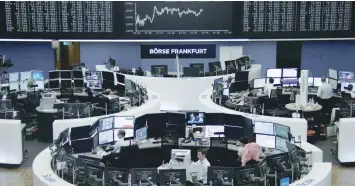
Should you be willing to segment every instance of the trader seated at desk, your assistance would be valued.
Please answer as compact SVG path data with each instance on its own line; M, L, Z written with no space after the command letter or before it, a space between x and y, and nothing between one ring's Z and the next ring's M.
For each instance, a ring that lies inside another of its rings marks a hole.
M274 86L274 80L273 78L269 78L269 83L265 84L264 87L264 93L266 96L267 94L270 99L271 90L277 88L275 87Z
M121 147L129 146L129 141L124 141L125 135L126 135L125 130L122 130L122 129L118 131L117 135L118 139L115 143L114 146L110 145L106 147L106 151L112 150L111 151L111 153L114 154L119 154L121 149Z

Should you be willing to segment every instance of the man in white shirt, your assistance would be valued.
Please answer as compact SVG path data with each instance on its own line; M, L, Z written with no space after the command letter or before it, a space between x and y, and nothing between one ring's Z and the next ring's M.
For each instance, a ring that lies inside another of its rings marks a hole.
M113 148L112 153L116 154L120 153L121 148L122 146L126 146L130 145L128 144L124 141L125 134L126 136L125 130L122 130L122 129L118 131L117 135L118 139L115 143L114 146L114 150Z
M317 95L319 104L323 107L322 109L322 113L324 114L328 114L326 113L329 112L327 108L328 108L330 103L329 104L330 99L333 95L333 88L330 84L326 82L326 78L324 77L321 78L322 85L319 86L318 89Z
M269 83L266 83L264 86L264 94L268 95L269 99L270 98L271 90L274 89L275 89L274 84L274 80L273 78L269 78Z
M211 166L209 161L208 161L206 157L206 153L207 153L205 149L199 149L197 152L197 156L199 160L195 162L192 163L192 165L203 165L203 174L201 180L202 178L203 183L207 183L207 175L208 167Z

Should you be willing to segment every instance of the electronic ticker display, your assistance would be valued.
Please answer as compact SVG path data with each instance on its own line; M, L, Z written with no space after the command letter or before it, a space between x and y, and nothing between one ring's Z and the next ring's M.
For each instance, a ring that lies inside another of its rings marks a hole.
M73 39L194 39L229 39L296 38L343 38L355 36L355 14L352 1L238 1L234 2L188 1L91 1L2 1L0 5L0 38Z

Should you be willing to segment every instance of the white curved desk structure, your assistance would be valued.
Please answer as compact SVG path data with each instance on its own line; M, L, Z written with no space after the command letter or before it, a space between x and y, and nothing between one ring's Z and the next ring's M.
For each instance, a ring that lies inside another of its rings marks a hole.
M327 163L323 163L323 152L318 148L306 142L307 136L307 123L305 119L299 119L276 117L264 116L249 114L228 109L214 103L210 98L212 91L211 85L217 77L185 78L186 79L145 77L125 75L127 79L129 79L147 86L149 99L146 103L139 107L131 110L118 113L114 115L121 116L133 116L137 117L151 113L159 113L163 107L166 110L198 110L202 112L213 113L221 113L242 115L256 121L273 122L285 125L290 126L292 135L297 136L301 136L302 141L301 148L307 152L312 152L310 160L313 166L312 171L304 177L291 185L294 186L301 186L303 182L308 185L317 186L331 186L331 165ZM49 149L44 149L35 159L33 163L33 186L73 186L56 175L50 167L51 157ZM57 138L60 132L69 127L75 127L89 125L93 124L99 117L86 118L61 120L56 120L53 124L53 137ZM251 78L257 78L261 76L259 68L259 74ZM225 75L224 79L231 75Z
M0 164L20 165L22 163L23 159L23 137L22 132L25 126L25 124L21 124L21 120L12 120L0 119L0 124L2 128L0 131Z
M150 90L155 92L160 95L161 105L160 110L198 110L201 108L200 103L196 98L200 95L201 91L205 90L210 87L214 80L221 77L225 80L230 76L234 79L234 74L223 75L219 76L213 76L193 78L180 78L182 79L174 78L166 78L152 77L140 76L128 75L124 74L126 78L133 81L144 85ZM261 64L253 64L249 70L249 80L261 77Z

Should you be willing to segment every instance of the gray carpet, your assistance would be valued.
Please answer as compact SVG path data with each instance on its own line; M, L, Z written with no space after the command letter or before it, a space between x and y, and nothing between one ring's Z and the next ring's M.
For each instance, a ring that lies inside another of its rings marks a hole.
M334 165L339 165L339 163L336 158L336 156L332 155L331 149L335 148L337 146L332 142L336 140L336 137L329 137L331 138L327 138L327 140L323 141L317 141L314 145L323 150L323 161L326 162L330 162Z
M32 167L33 160L35 159L35 158L39 153L50 145L50 143L47 143L41 142L35 139L35 140L26 141L25 139L24 144L24 150L25 148L28 152L27 156L26 154L25 157L27 159L24 159L21 166L24 167Z

